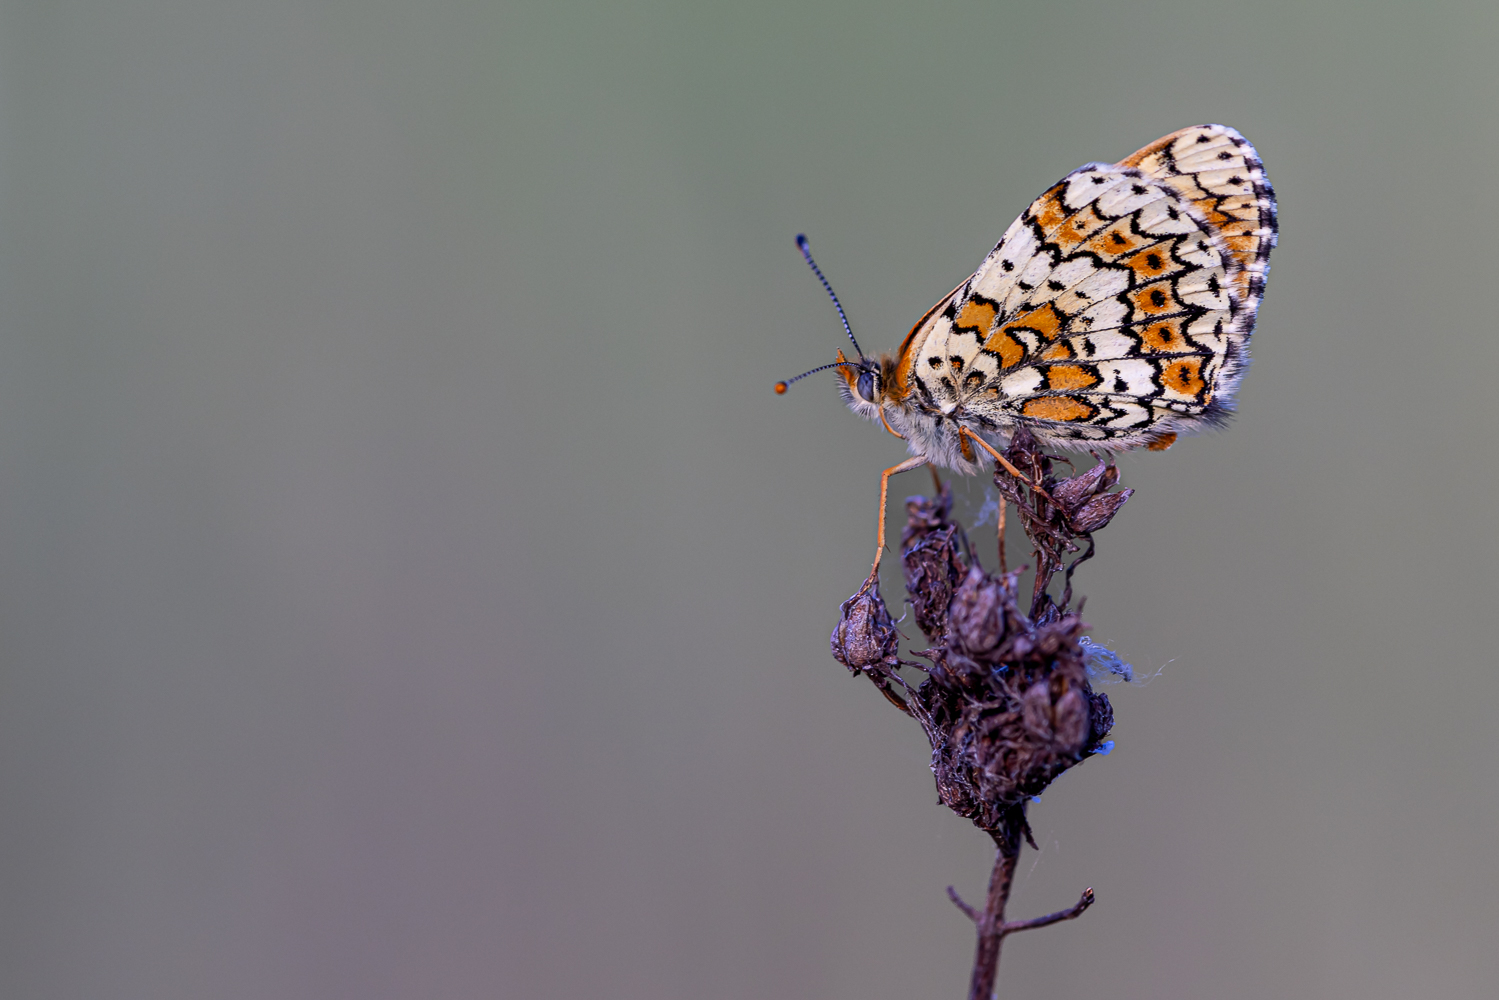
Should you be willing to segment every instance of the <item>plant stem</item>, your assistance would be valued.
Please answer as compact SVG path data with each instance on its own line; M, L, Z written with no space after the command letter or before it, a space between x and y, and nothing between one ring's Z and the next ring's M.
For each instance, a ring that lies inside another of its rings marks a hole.
M981 918L977 922L978 936L969 996L969 1000L992 1000L1004 930L1004 911L1011 889L1020 847L1018 836L994 835L997 848L995 864L991 876L985 908Z

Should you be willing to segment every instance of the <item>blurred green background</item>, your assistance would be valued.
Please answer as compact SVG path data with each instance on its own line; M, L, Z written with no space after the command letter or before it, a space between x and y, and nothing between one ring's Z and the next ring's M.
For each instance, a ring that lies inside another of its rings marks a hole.
M829 657L827 633L867 567L879 470L903 457L899 443L848 413L822 375L777 398L771 383L830 359L842 332L791 240L805 230L867 347L890 349L933 302L972 270L1030 198L1083 161L1116 160L1179 126L1220 120L1256 143L1281 200L1282 236L1233 428L1122 462L1135 494L1077 580L1095 635L1156 680L1114 688L1118 750L1066 774L1031 813L1041 851L1023 856L1012 913L1026 917L1065 906L1091 885L1100 901L1082 920L1009 940L1000 973L1001 997L1488 997L1499 979L1499 737L1485 728L1499 703L1495 432L1499 7L1487 2L514 3L449 0L49 0L0 6L0 991L6 998L892 998L964 996L973 935L942 889L979 896L991 860L985 837L936 806L923 734ZM927 484L921 473L895 482L894 501Z

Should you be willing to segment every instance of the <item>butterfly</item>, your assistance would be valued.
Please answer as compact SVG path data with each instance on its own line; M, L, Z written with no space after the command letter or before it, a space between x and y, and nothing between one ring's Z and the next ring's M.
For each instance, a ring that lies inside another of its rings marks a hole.
M976 271L922 316L895 354L864 355L830 286L799 235L801 251L833 300L858 357L837 353L837 360L775 387L778 393L812 372L835 368L848 406L906 441L912 458L884 472L881 482L880 551L889 476L928 464L972 475L982 468L975 446L1005 466L1000 450L1022 424L1045 446L1099 453L1167 448L1180 436L1223 425L1249 361L1248 349L1277 237L1276 201L1258 154L1240 132L1210 123L1173 132L1115 164L1089 163L1066 175L1018 217Z

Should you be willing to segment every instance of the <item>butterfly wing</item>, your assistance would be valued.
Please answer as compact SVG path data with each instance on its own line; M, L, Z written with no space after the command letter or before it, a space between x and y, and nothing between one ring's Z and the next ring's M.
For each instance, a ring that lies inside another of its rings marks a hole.
M1245 314L1241 321L1251 331L1269 270L1269 255L1277 240L1277 208L1274 193L1257 152L1239 132L1224 125L1199 125L1172 133L1121 161L1121 166L1139 168L1150 177L1166 182L1187 197L1222 237L1232 255L1243 265L1238 292Z
M1217 125L1167 136L1120 165L1090 164L1073 171L1033 203L1011 227L973 276L918 325L904 347L899 365L917 406L937 412L960 412L997 431L1022 422L1050 444L1119 449L1148 445L1221 418L1242 371L1273 234L1273 199L1264 202L1270 189L1251 147L1238 134ZM1225 146L1241 159L1243 176L1238 183L1204 168ZM1269 203L1269 221L1249 216L1249 204ZM1209 207L1227 222L1211 221ZM1185 141L1188 153L1175 155Z

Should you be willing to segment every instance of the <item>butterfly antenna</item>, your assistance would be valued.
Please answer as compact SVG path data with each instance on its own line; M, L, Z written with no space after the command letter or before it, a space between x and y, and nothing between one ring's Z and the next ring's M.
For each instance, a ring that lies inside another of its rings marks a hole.
M814 260L810 252L809 242L804 234L798 234L796 238L797 245L809 266L819 279L833 303L844 326L850 340L861 359L865 356L852 331L843 308L838 298L832 289L828 281Z
M844 361L831 363L813 369L789 380L776 383L774 387L776 394L784 394L790 385L812 374L836 367L845 366L858 368L857 363Z

